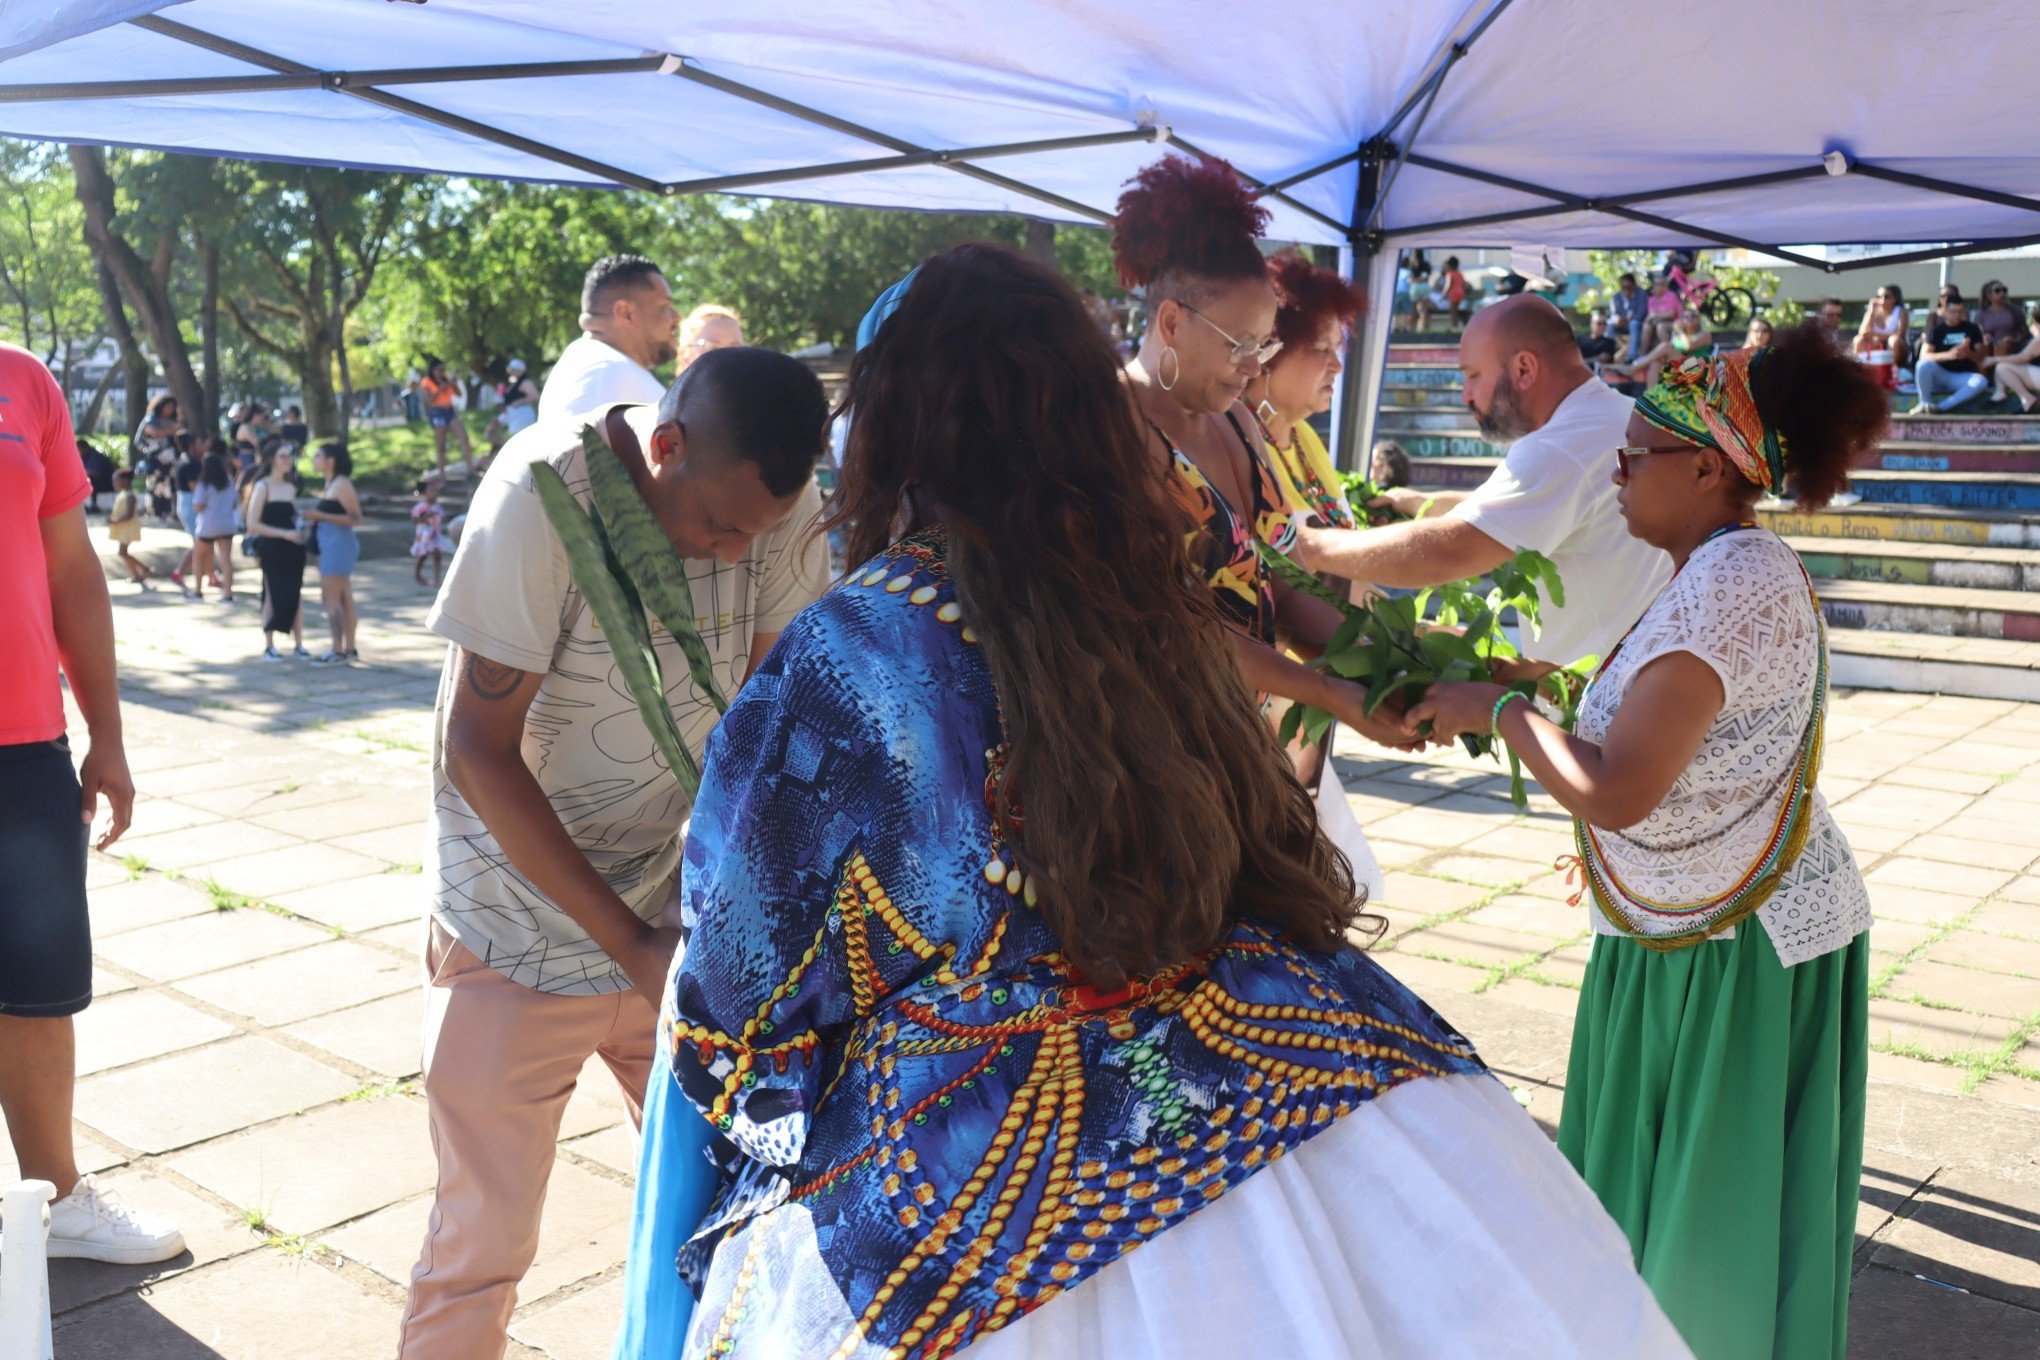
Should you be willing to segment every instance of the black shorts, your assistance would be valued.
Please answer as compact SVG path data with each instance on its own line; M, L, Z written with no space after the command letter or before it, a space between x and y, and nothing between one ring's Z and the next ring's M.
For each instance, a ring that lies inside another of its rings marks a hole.
M63 1017L84 1010L91 1000L92 956L85 886L89 830L79 816L81 790L66 739L0 747L0 1014L28 1017Z

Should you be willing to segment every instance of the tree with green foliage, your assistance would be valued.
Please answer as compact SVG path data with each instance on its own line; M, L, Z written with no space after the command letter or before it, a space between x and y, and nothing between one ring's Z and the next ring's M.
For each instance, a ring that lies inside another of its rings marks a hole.
M237 330L257 348L287 366L300 383L307 422L315 436L344 437L354 382L344 341L348 318L364 303L388 254L400 219L419 181L408 175L222 161L223 190L240 211L223 239L227 283L221 298Z
M594 259L633 250L658 258L658 246L671 234L664 203L650 196L497 182L456 180L426 184L372 306L364 312L357 344L375 374L390 380L436 356L445 359L453 372L499 380L509 357L522 357L539 369L577 335L578 296L584 274Z

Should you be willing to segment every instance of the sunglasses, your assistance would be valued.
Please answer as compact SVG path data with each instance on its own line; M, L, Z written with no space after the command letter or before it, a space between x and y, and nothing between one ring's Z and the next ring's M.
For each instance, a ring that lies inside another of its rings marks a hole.
M1631 475L1631 458L1654 455L1697 452L1699 447L1691 445L1683 445L1669 448L1663 448L1640 446L1620 446L1615 450L1619 475L1626 481Z
M1201 320L1230 345L1229 358L1231 363L1236 366L1244 363L1250 356L1263 365L1267 365L1283 347L1284 341L1273 337L1258 341L1236 339L1193 306L1186 303L1179 303L1184 309Z

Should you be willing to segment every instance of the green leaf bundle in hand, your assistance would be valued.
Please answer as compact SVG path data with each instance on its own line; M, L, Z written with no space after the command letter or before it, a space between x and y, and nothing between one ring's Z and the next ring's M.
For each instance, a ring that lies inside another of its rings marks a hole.
M573 579L601 628L622 677L660 753L690 804L699 788L701 770L683 738L665 695L663 674L648 620L647 605L681 647L696 685L720 713L727 702L713 678L708 651L699 634L683 564L617 457L592 426L583 429L583 446L594 506L586 511L555 469L543 462L533 465L534 485L550 522L563 541Z
M1554 565L1539 553L1524 552L1489 575L1492 585L1483 592L1479 581L1456 582L1411 596L1377 598L1362 606L1348 601L1278 550L1257 541L1260 558L1279 581L1336 607L1345 617L1314 665L1366 686L1369 713L1392 701L1399 710L1416 703L1433 683L1466 681L1493 682L1498 665L1523 659L1500 626L1503 611L1512 607L1526 623L1538 620L1540 586L1556 604L1563 604L1563 589ZM1532 680L1520 680L1510 685L1531 698L1542 692L1557 700L1570 726L1588 662ZM1292 705L1278 734L1286 744L1300 734L1308 741L1320 742L1332 723L1331 715L1305 705ZM1468 734L1460 739L1470 755L1496 755L1491 734ZM1520 808L1528 805L1519 762L1511 751L1512 797Z

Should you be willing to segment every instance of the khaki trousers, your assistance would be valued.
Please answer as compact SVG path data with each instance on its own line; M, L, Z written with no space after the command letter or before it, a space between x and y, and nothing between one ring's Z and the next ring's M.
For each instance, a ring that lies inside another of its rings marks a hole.
M564 1109L588 1056L598 1053L618 1080L634 1123L639 1121L655 1043L656 1012L636 991L600 996L563 996L540 992L512 981L478 959L435 921L430 924L426 958L429 984L423 1034L424 1085L438 1173L435 1201L420 1259L413 1272L400 1340L402 1360L501 1360L520 1281L535 1257L544 1198Z

